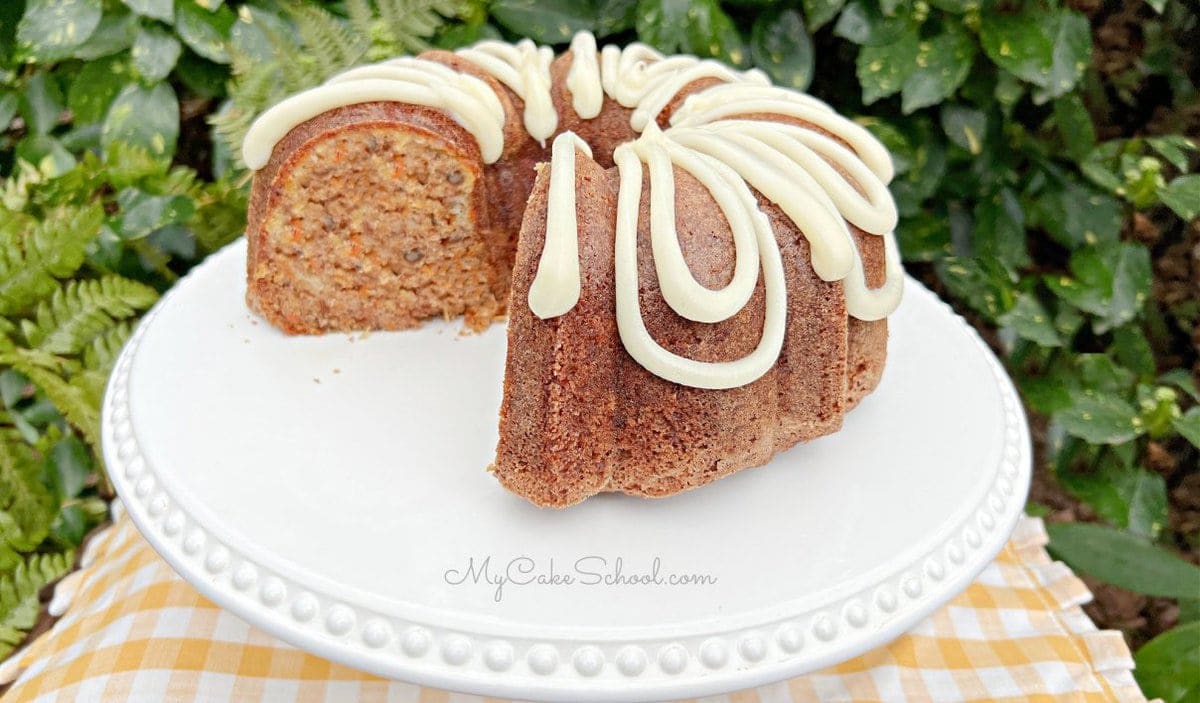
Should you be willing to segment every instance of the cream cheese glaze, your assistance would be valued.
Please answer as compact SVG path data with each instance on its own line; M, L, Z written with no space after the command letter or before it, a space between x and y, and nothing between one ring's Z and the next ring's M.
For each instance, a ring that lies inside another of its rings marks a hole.
M545 239L536 276L529 289L528 303L532 312L542 319L560 316L570 311L579 300L581 288L578 248L578 229L576 211L575 168L576 148L591 159L592 153L589 146L573 132L567 131L557 137L553 143L547 213L547 231L554 231L554 237Z
M572 60L566 79L573 110L584 120L599 115L605 96L632 110L630 126L641 135L613 152L620 180L615 241L616 316L622 344L636 361L657 376L685 385L710 389L733 388L752 382L773 368L782 347L787 315L787 293L780 246L754 191L776 204L808 241L813 269L825 281L843 281L848 314L863 320L881 320L897 307L902 293L903 271L894 234L898 214L887 187L894 170L886 149L869 132L811 96L772 85L761 71L737 71L717 62L688 56L666 57L644 44L597 49L593 35L582 31L571 40ZM477 139L484 163L495 163L503 152L504 111L488 83L430 60L403 58L349 70L264 112L252 126L243 145L243 160L254 170L266 164L276 143L297 125L329 109L363 102L395 101L440 108ZM746 306L762 274L767 303L761 342L749 356L729 362L702 362L678 356L658 345L645 328L638 299L637 234L644 171L649 174L651 248L660 289L667 304L684 319L711 324L731 318ZM572 132L563 132L552 142L545 242L527 301L532 312L543 320L568 313L578 301L581 290L575 191L576 151L590 159L590 147ZM675 169L689 173L708 189L730 226L736 254L731 282L716 291L696 281L683 255L676 230ZM523 101L525 130L544 145L557 129L558 117L551 95L552 50L525 39L515 45L489 40L456 52L513 91ZM861 255L848 225L884 239L886 281L879 288L868 287ZM661 130L656 119L686 86L705 77L722 81L687 97ZM777 115L796 119L836 137L799 125L748 117L752 115Z

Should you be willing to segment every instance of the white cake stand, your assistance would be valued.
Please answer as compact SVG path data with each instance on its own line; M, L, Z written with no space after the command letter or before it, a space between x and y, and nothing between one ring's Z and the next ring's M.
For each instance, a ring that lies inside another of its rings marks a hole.
M243 302L245 247L241 241L210 258L173 289L143 321L116 366L102 412L107 468L134 521L155 549L203 594L249 622L301 648L365 671L446 689L523 699L622 700L694 697L746 688L826 667L891 641L961 591L1002 548L1022 510L1031 466L1027 426L1012 385L991 353L966 324L912 279L892 322L891 356L881 387L848 417L841 433L787 451L769 465L663 501L603 495L566 511L541 510L508 493L484 470L493 458L505 344L502 325L476 336L461 336L458 323L431 324L416 332L288 338L248 312Z

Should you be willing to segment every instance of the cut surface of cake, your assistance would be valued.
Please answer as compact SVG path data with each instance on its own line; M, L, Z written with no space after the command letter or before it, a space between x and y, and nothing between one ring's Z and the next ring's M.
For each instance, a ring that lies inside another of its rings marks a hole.
M269 109L254 122L244 144L243 159L255 172L248 221L247 302L286 333L410 329L431 318L460 316L478 330L508 313L508 345L494 474L504 486L538 505L564 507L609 490L660 498L766 462L777 452L840 429L845 414L878 385L886 358L887 316L900 301L903 273L893 233L897 212L887 188L893 169L886 149L863 128L809 95L773 86L760 71L736 71L712 60L662 55L642 44L598 49L591 34L579 33L562 56L530 42L485 41L457 52L434 51L350 70Z

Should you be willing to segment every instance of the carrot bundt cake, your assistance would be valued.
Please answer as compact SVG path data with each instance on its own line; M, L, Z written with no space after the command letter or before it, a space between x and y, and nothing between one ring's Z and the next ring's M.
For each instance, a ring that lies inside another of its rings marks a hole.
M430 318L460 316L475 330L508 313L508 349L494 474L508 489L539 505L564 507L606 490L659 498L768 462L775 452L840 429L844 414L877 386L886 357L886 317L900 301L903 273L892 231L898 215L887 188L893 169L887 151L867 131L809 95L771 85L765 75L687 56L665 56L642 44L598 49L592 35L581 32L558 58L548 47L487 41L456 52L436 51L356 68L278 104L257 118L244 143L244 160L255 172L248 220L248 304L288 333L411 328Z

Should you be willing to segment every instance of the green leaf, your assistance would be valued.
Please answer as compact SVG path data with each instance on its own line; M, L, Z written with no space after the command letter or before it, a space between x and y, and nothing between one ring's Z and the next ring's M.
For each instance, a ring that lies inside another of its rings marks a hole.
M47 213L41 220L13 217L0 221L0 313L9 315L20 312L44 296L51 294L58 286L55 279L71 276L83 264L86 248L98 235L104 212L99 203L92 203L83 207L60 206Z
M635 24L639 38L643 41L666 53L674 53L688 46L688 27L691 4L689 0L640 0L637 9L637 18Z
M1133 534L1152 539L1156 538L1167 523L1167 489L1165 481L1161 475L1146 470L1134 469L1125 474L1114 484L1128 507L1127 517L1123 525Z
M84 43L100 23L102 12L101 0L27 0L24 14L17 28L17 41L26 56L39 62L48 63L66 58L71 55L72 50Z
M940 113L940 119L943 130L951 142L965 149L973 155L979 155L983 149L983 143L987 130L987 115L982 111L963 105L950 103L944 106Z
M0 569L10 569L15 563L13 552L34 550L49 531L58 503L41 480L41 468L31 448L16 431L6 428L0 432L0 514L5 519L0 519Z
M1045 372L1040 375L1029 376L1017 375L1022 396L1029 408L1044 415L1050 415L1069 407L1071 403L1068 387L1062 382L1056 373L1050 372Z
M915 33L915 28L907 14L898 13L892 16L884 15L876 3L863 0L853 0L843 10L834 28L834 34L862 46L882 46L896 43L906 35Z
M1026 245L1024 215L1016 196L1010 189L1004 188L990 198L981 199L975 207L975 255L994 259L1011 272L1028 265L1030 261Z
M11 91L0 91L0 133L7 130L18 110L19 106L19 98L18 93Z
M595 15L595 32L598 39L633 29L636 23L638 0L598 0Z
M24 638L26 632L34 626L40 609L39 592L43 587L66 574L74 561L74 552L69 551L56 554L35 554L18 564L13 572L0 577L0 658L6 657Z
M1083 311L1095 315L1092 328L1101 335L1136 318L1149 294L1151 271L1149 252L1143 245L1126 242L1117 242L1085 248L1072 255L1069 266L1075 278L1047 276L1045 282L1056 295Z
M173 4L173 0L120 0L132 10L139 15L171 23L174 17ZM187 4L188 0L183 0L180 4Z
M133 64L142 80L148 84L156 83L166 78L175 66L182 52L182 47L179 41L171 34L153 27L147 27L140 30L134 42L131 52Z
M1072 94L1061 97L1053 103L1053 112L1057 128L1069 155L1077 161L1083 161L1095 146L1096 136L1091 117L1078 94Z
M1007 72L999 72L993 92L993 96L1000 106L1006 117L1011 117L1013 109L1026 92L1026 87L1018 78Z
M112 102L121 90L132 78L132 70L127 58L122 56L104 58L86 63L80 70L71 84L68 94L68 106L76 123L97 123L104 119Z
M1200 621L1180 625L1159 635L1139 649L1135 656L1136 667L1133 673L1147 698L1174 702L1195 701L1200 694Z
M902 219L897 227L896 234L901 253L905 261L933 261L950 255L950 229L944 218L928 213L920 213L915 216Z
M1172 385L1184 391L1193 398L1193 400L1200 401L1200 389L1197 388L1196 384L1191 375L1187 370L1180 368L1176 368L1164 373L1158 379L1159 383Z
M46 135L57 126L64 109L64 100L59 86L54 76L46 72L37 72L26 83L20 106L21 113L27 125L32 132L39 135Z
M123 212L113 222L115 231L125 240L139 239L148 236L157 229L168 225L186 222L195 213L195 204L192 199L182 195L178 196L166 195L160 196L148 194L134 188L126 188L117 196Z
M1036 92L1035 97L1039 103L1046 99L1059 97L1074 89L1088 67L1092 51L1091 27L1086 16L1079 12L1063 9L1057 16L1057 25L1053 34L1052 62L1049 73L1044 82L1038 84L1043 89Z
M13 55L16 44L16 29L25 8L23 2L1 2L0 7L0 65L11 65L10 59Z
M1015 12L993 12L981 13L980 40L984 50L993 63L1019 78L1037 85L1043 84L1053 63L1054 43L1046 25L1048 18L1044 11L1040 11L1031 6L1027 11Z
M889 184L899 211L902 217L911 217L923 210L923 202L934 194L943 181L947 166L947 144L928 119L917 118L906 125L910 133L903 136L907 153L898 151L889 144L894 160L904 165L903 172ZM866 122L868 127L878 130L882 121Z
M1117 174L1119 157L1126 148L1128 141L1117 139L1097 144L1080 164L1080 171L1093 183L1107 191L1119 194L1123 187L1123 179Z
M1122 364L1134 371L1143 378L1151 378L1157 369L1153 350L1144 333L1136 325L1126 325L1116 328L1113 332L1113 342L1111 350Z
M925 107L939 103L951 96L965 80L972 66L976 50L974 40L956 24L949 24L944 32L933 38L919 42L915 69L904 82L902 92L902 110L906 114Z
M895 43L879 46L865 46L860 48L856 63L856 73L862 88L863 103L869 105L881 99L899 92L916 69L916 61L921 47L916 31L910 31L902 34Z
M65 499L72 499L80 495L89 483L94 469L94 463L87 446L73 436L67 436L55 444L50 458L57 480L61 496Z
M1032 341L1043 347L1055 347L1062 346L1063 342L1051 317L1034 293L1023 293L1017 299L1012 309L1000 316L998 322L1010 329L1021 338Z
M981 4L981 0L928 0L930 5L944 11L956 14L962 14L972 9L979 9Z
M1151 137L1146 139L1146 143L1156 152L1168 161L1177 171L1188 171L1189 152L1198 150L1197 144L1191 140L1181 135L1168 135L1159 137Z
M132 13L123 10L106 13L95 30L85 43L74 50L72 55L76 58L89 61L121 52L131 47L138 30L138 17Z
M1162 202L1170 208L1185 221L1190 221L1200 216L1200 174L1191 174L1178 177L1165 186L1159 189L1158 194Z
M1121 397L1110 393L1085 389L1070 391L1071 405L1055 415L1055 418L1068 433L1094 444L1122 444L1135 438L1143 432L1139 415L1135 408Z
M1096 353L1082 353L1075 356L1073 363L1078 373L1079 386L1086 389L1124 394L1132 389L1136 381L1136 375L1129 370L1117 364L1108 355Z
M803 0L804 11L808 21L808 25L814 31L823 26L835 17L846 4L846 0Z
M914 146L911 139L896 125L873 116L859 118L860 124L869 130L891 153L893 165L896 175L903 175L912 170Z
M750 50L754 64L765 71L775 84L805 91L813 77L814 55L812 43L799 12L789 9L776 9L763 12L755 22L751 33Z
M1194 406L1180 417L1173 420L1172 425L1176 431L1195 447L1200 448L1200 406Z
M1041 88L1040 95L1043 99L1057 97L1073 88L1087 67L1091 52L1091 35L1088 21L1082 14L1066 9L1055 11L1039 5L1032 5L1020 12L983 12L979 38L985 51L994 63L1014 75Z
M568 0L551 0L547 2L536 0L498 0L489 7L492 17L501 25L522 36L528 36L538 42L553 44L568 42L577 31L591 30L594 26L595 18L593 9L588 3L572 2Z
M201 56L215 62L224 64L230 62L228 47L231 29L238 17L227 7L222 7L215 12L210 12L191 2L181 2L176 6L175 21L175 28L178 35L188 47Z
M1165 480L1157 474L1135 467L1129 452L1110 451L1101 455L1098 465L1087 471L1080 471L1068 466L1055 465L1055 478L1073 495L1087 504L1102 518L1137 535L1155 539L1167 522L1167 497Z
M46 396L53 405L84 437L95 453L100 451L99 395L90 394L83 388L68 381L55 367L62 365L58 359L43 352L19 348L11 352L0 354L0 363L6 363L26 375Z
M130 318L137 312L147 309L158 297L154 288L112 274L99 279L71 281L55 292L51 298L38 305L34 319L22 321L22 332L29 346L52 354L65 355L77 354L118 320Z
M1123 215L1121 203L1113 197L1071 179L1050 186L1035 198L1029 208L1030 219L1050 234L1057 242L1071 249L1076 249L1087 244L1114 242L1118 239Z
M8 369L0 373L0 402L3 402L4 406L11 409L20 401L25 398L28 384L28 379L14 370Z
M1077 524L1051 524L1046 527L1050 536L1049 551L1075 569L1112 585L1146 595L1173 598L1196 598L1200 593L1200 568L1188 563L1144 538L1126 532L1095 524L1081 523Z
M126 188L136 184L143 179L156 179L167 176L170 164L154 157L146 148L118 142L113 144L104 156L104 165L107 178L113 188Z
M48 177L53 178L63 174L75 166L76 162L74 157L59 140L49 135L33 134L27 134L17 145L15 152L17 158L35 166L40 172Z
M991 320L995 320L1015 304L1016 291L1008 274L994 261L974 258L948 257L935 263L939 277L951 292L973 309Z
M230 76L229 67L214 63L188 52L182 55L174 70L173 77L179 79L187 91L204 98L226 98L226 89Z
M687 26L687 40L685 48L687 52L702 57L716 58L732 65L741 66L746 64L748 57L744 42L732 20L721 8L715 0L702 0L693 3L689 12L689 22Z
M111 105L102 128L101 143L107 151L116 141L145 148L155 155L169 160L174 151L179 131L179 105L173 90L169 84L161 83L150 89L137 85L129 85L124 88Z

